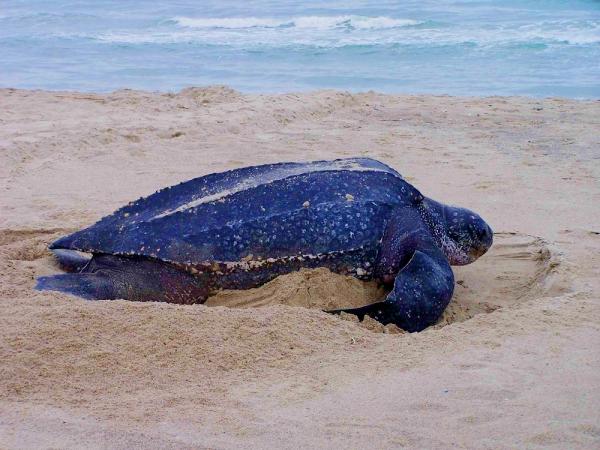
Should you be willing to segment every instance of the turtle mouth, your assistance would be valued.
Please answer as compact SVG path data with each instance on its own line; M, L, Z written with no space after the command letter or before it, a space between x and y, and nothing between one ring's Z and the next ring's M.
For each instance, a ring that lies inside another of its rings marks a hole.
M451 251L449 259L452 265L466 265L472 263L483 255L489 250L488 246L483 245L477 247L466 249L462 249L456 248Z
M493 232L491 228L486 223L486 226L483 233L482 233L480 245L476 246L471 250L470 255L473 259L473 260L477 259L483 255L489 250L493 243Z
M453 252L451 259L451 264L454 265L464 265L468 264L472 262L477 258L473 257L471 253L469 252L457 250Z
M486 253L488 249L488 247L483 246L474 249L469 252L469 258L473 261L477 259Z

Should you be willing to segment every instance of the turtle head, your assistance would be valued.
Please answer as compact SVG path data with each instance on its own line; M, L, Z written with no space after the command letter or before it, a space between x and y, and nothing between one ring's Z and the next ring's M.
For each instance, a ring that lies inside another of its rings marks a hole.
M463 265L471 263L484 254L491 247L493 240L493 232L489 225L477 214L468 209L446 205L427 198L423 202L422 215L432 234L437 245L444 253L451 265Z

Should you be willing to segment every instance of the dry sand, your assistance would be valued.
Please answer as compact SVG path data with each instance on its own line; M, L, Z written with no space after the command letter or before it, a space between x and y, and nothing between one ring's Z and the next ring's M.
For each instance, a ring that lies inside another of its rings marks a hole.
M221 86L169 94L123 91L103 95L0 89L0 448L65 447L108 448L350 447L465 448L599 448L600 437L600 103L558 99L468 98L341 93L328 91L295 95L243 95ZM267 162L345 157L365 154L391 164L428 196L477 210L496 230L495 247L475 264L456 269L456 296L439 324L417 335L369 322L361 324L319 312L320 306L367 303L384 293L376 286L320 270L295 273L248 292L221 292L207 302L215 307L117 301L88 302L66 295L33 292L34 277L58 271L45 246L60 235L91 223L128 201L167 185L215 171Z

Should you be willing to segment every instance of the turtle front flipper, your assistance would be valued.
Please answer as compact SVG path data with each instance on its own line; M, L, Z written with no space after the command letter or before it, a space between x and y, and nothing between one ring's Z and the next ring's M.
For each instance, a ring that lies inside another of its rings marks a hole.
M454 283L454 278L449 265L445 260L441 261L419 251L415 251L412 258L396 277L393 289L383 301L357 308L337 310L328 312L337 313L344 312L356 315L362 320L366 314L385 325L392 323L409 332L421 331L428 326L435 324L450 301L453 293Z
M184 304L203 303L209 295L211 282L209 274L192 275L169 264L158 261L135 257L131 258L111 255L95 255L79 273L70 273L38 278L36 290L49 290L72 294L90 300L103 300L122 299L140 301L155 301Z
M387 226L383 238L375 274L385 282L391 281L391 277L396 273L392 290L384 301L358 308L330 311L334 313L345 312L357 315L362 319L366 314L384 324L393 323L409 332L420 331L436 322L452 298L454 287L454 275L446 258L436 245L417 211L413 208L402 207L395 210Z

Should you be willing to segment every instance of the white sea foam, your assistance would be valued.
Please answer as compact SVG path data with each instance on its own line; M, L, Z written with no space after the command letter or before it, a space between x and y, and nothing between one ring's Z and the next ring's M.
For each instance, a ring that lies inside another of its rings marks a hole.
M258 17L232 18L206 18L176 17L172 20L180 26L190 28L215 28L234 29L290 27L322 30L339 28L343 27L359 29L386 29L418 25L422 22L410 19L399 19L382 16L376 17L345 15L343 16L305 16L286 18L264 18Z
M181 26L189 28L214 28L237 29L253 28L257 27L268 28L277 27L286 24L280 20L276 19L252 17L236 18L201 18L177 17L171 20Z
M356 45L453 45L467 43L486 47L510 44L557 44L586 45L600 43L600 24L596 21L550 21L518 26L468 27L459 27L446 26L435 23L385 17L347 16L303 16L282 19L258 17L236 18L198 18L178 17L168 22L177 26L172 29L159 29L134 32L108 33L90 37L104 42L137 44L144 43L166 44L188 42L212 45L229 45L238 47L251 47L255 45L274 47L284 47L290 45L299 45L335 48Z
M522 26L516 29L515 34L524 40L536 40L536 39L565 42L571 44L578 44L582 45L589 44L600 43L600 23L593 21L546 21L541 23Z

